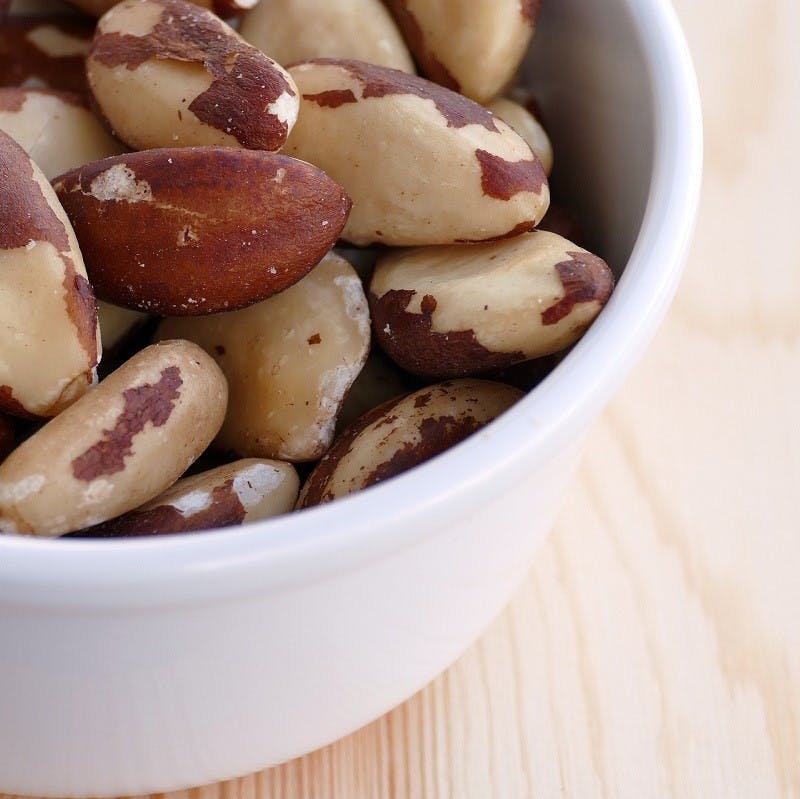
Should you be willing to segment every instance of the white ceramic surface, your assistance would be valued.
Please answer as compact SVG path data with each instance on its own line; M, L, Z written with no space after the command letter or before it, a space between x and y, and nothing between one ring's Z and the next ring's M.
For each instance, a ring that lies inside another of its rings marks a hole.
M536 391L486 430L424 467L342 502L246 529L156 540L89 542L0 538L0 791L39 795L102 795L167 790L239 775L307 752L364 725L416 691L457 657L501 608L529 566L551 524L580 454L582 436L647 345L674 294L692 229L700 183L702 138L699 103L690 57L668 0L556 0L548 3L527 73L542 97L557 147L559 167L573 200L593 222L593 243L614 265L626 265L616 293L601 317L574 351Z

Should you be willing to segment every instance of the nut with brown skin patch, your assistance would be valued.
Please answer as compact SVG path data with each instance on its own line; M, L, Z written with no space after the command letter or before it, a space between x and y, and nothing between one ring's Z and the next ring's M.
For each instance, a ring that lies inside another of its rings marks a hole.
M239 31L246 40L278 62L284 64L320 57L356 59L412 73L416 68L400 33L391 16L380 0L269 0L261 3L244 17Z
M197 346L185 341L171 341L146 348L17 448L0 466L0 532L56 536L106 521L143 504L167 489L211 442L224 418L227 396L226 380L214 362Z
M210 10L223 19L239 16L255 7L259 0L192 0L193 4ZM70 0L70 2L91 16L100 17L116 5L119 0Z
M98 525L68 534L66 538L117 538L193 532L240 525L290 512L298 496L299 478L293 466L287 463L271 460L245 459L181 479L157 498L126 514Z
M500 415L523 396L521 391L503 384L479 380L457 380L431 386L383 405L364 415L340 435L305 483L298 502L299 509L331 501L387 480L432 458L458 443Z
M540 0L403 0L385 0L403 33L407 43L425 75L440 84L463 94L479 102L486 102L498 95L511 79L519 66L533 36L540 6Z
M546 174L550 175L553 168L554 158L552 145L546 131L535 115L525 106L506 97L500 97L487 104L487 108L511 126L529 145L542 164Z
M302 94L302 112L286 146L286 152L315 164L344 186L355 203L342 237L358 246L376 243L405 246L489 240L530 231L543 216L550 200L547 179L541 164L521 137L488 110L455 93L416 76L356 61L320 59L293 66L290 70Z
M369 314L361 283L354 269L342 258L329 254L306 278L277 296L242 311L190 319L167 319L158 330L158 337L182 337L196 342L215 358L228 379L230 394L228 413L216 443L222 449L242 455L266 457L292 461L312 461L324 455L333 440L336 418L345 395L366 361L370 342Z
M96 304L72 227L44 175L20 146L6 134L0 132L0 306L0 409L16 415L42 417L55 415L84 393L93 384L100 351Z
M300 280L332 248L347 218L351 202L340 186L314 166L283 156L241 149L209 147L143 151L96 162L62 176L53 184L74 226L98 297L124 307L162 315L199 315L245 307L281 291Z
M23 147L49 180L71 169L90 162L126 152L127 148L109 134L91 111L82 95L42 89L0 88L0 130L11 136Z
M185 0L123 0L100 19L87 61L87 78L97 106L118 137L134 149L212 145L276 151L283 146L299 114L299 96L290 75L279 65L247 43L233 29L209 11Z
M385 255L375 268L369 294L374 333L383 350L407 371L430 379L481 374L556 352L576 342L600 312L613 290L613 275L607 265L600 259L559 236L541 230L504 242L468 247L423 248Z
M85 71L85 56L89 49L94 28L93 22L76 16L49 15L45 16L9 16L0 27L0 86L17 87L48 87L59 90L82 93L87 91Z

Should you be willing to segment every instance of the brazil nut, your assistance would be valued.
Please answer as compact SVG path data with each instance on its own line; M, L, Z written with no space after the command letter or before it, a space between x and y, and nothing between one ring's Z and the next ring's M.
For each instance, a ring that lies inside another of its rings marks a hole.
M283 145L298 116L299 100L293 81L283 68L243 40L233 29L209 11L185 0L124 0L101 17L87 60L87 78L98 107L118 137L134 149L211 145L278 151Z
M268 0L260 3L244 17L239 30L244 39L280 63L287 64L314 58L325 57L356 59L414 73L414 63L398 29L381 0Z
M545 172L528 145L513 129L486 109L457 94L416 76L354 60L318 59L293 66L290 71L302 95L302 112L286 146L286 153L318 165L346 188L355 205L342 237L357 245L380 243L399 246L481 241L512 236L533 229L546 212L550 195Z
M306 481L298 501L298 507L304 508L328 502L382 482L417 466L453 446L490 422L522 397L522 392L504 384L480 380L457 380L434 385L378 407L362 417L342 433Z
M3 188L0 192L0 352L0 410L22 416L45 417L55 415L88 390L95 379L95 368L101 352L96 303L72 227L44 175L20 146L6 134L0 132L0 174Z
M356 272L345 260L331 253L299 283L276 296L239 312L192 318L165 320L158 332L158 337L182 337L196 342L213 356L227 377L230 388L228 412L216 446L243 455L294 461L311 461L323 456L332 442L338 412L349 389L363 366L369 350L370 332L366 298Z
M0 466L0 532L56 536L106 521L142 505L169 487L211 442L224 418L227 396L225 379L213 360L196 345L180 340L147 347L17 448Z
M246 459L178 480L173 486L156 498L136 509L101 524L64 536L70 538L115 538L191 532L239 525L272 517L291 511L298 496L299 479L293 466L279 461Z
M94 27L92 22L76 16L12 16L7 18L0 27L0 86L46 87L67 91L83 93L87 91L84 60L90 46Z
M376 266L369 292L374 333L383 350L404 369L431 379L480 374L553 353L572 344L582 335L606 303L613 288L613 274L604 261L555 234L537 231L508 241L470 247L421 248L386 255Z
M527 108L514 100L504 97L500 97L489 103L486 107L512 127L529 145L540 161L547 175L551 174L554 162L553 149L548 134L536 116Z
M73 168L101 159L126 152L126 148L109 134L90 110L83 96L72 93L41 89L0 88L0 129L12 137L23 147L49 180Z
M351 202L340 186L314 166L284 156L238 148L200 147L141 151L96 162L62 175L53 185L75 229L97 297L130 309L163 315L198 315L245 307L286 289L306 274L333 246L347 219Z
M403 0L386 0L405 36L411 50L428 78L480 102L486 102L500 93L515 73L533 36L542 0Z

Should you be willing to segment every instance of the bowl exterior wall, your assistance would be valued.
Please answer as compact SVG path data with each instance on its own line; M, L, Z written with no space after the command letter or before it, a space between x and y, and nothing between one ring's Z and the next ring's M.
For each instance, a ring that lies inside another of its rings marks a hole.
M515 486L498 484L495 500L467 518L455 513L450 527L432 530L422 541L372 565L290 591L276 591L209 606L165 608L157 614L140 610L72 611L62 616L48 608L0 607L0 641L14 642L14 648L3 647L0 701L0 791L56 797L146 793L217 781L290 759L359 728L414 693L452 662L500 611L527 571L537 548L551 527L562 497L580 456L578 441Z

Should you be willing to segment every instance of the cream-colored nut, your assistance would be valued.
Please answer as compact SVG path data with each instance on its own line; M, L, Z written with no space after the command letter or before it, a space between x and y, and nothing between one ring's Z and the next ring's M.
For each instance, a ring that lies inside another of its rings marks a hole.
M412 73L416 71L410 54L391 16L380 0L269 0L261 3L245 16L239 29L242 36L261 51L282 64L323 57L356 59Z
M222 18L228 18L238 16L255 7L259 0L192 0L193 4L209 9ZM91 16L100 17L117 4L120 0L69 0L72 4L78 7Z
M103 301L98 301L98 316L104 349L108 351L112 350L125 340L131 333L146 322L151 317L144 313L123 308Z
M226 380L214 362L198 346L186 341L170 341L144 349L16 449L0 466L0 532L56 536L102 522L142 505L169 487L210 443L224 419L227 396Z
M386 0L406 38L407 44L428 78L480 102L487 102L501 92L517 70L532 38L539 13L541 0Z
M94 26L91 21L75 16L49 14L42 16L11 16L0 25L0 86L47 87L67 91L84 93L86 89L84 60L90 46Z
M125 152L126 148L118 141L111 137L80 95L42 89L0 88L0 130L11 136L23 147L49 180L73 168L98 160Z
M331 501L382 482L426 461L458 443L500 415L523 396L522 391L500 383L478 380L457 380L430 386L405 397L389 402L365 415L339 436L328 453L317 466L306 482L298 500L298 507L303 508Z
M408 372L435 378L475 375L559 351L578 340L602 309L613 289L613 274L604 261L555 234L537 231L508 241L470 247L421 248L387 255L377 264L370 287L369 297L375 335L383 350Z
M119 138L135 149L212 145L276 151L282 147L298 115L299 99L292 79L283 68L244 41L233 29L209 11L185 0L124 0L100 18L87 62L87 79L98 106Z
M0 131L0 173L3 182L0 196L0 409L16 415L43 417L55 415L84 393L95 380L95 369L101 351L96 303L72 227L46 178L21 147L7 135Z
M534 114L521 104L510 99L504 97L495 99L487 105L490 110L509 125L526 141L540 161L547 175L551 174L554 161L554 157L552 145L546 131Z
M286 146L286 152L317 165L343 185L355 204L342 237L358 245L377 243L405 246L491 240L516 235L533 228L546 212L550 193L542 166L522 138L488 110L455 93L420 78L362 62L322 59L293 66L290 70L302 94L302 112Z
M241 311L202 317L167 319L159 329L158 337L182 337L196 342L215 358L228 379L230 390L229 411L216 444L241 455L267 457L293 461L309 461L321 457L333 441L336 418L344 397L363 366L369 350L370 332L367 305L361 282L352 267L341 258L331 253L299 283L274 297Z
M371 352L364 366L348 392L337 419L337 432L344 430L364 414L390 400L407 393L417 385L398 369L396 365L379 350L375 347Z
M142 536L199 531L239 525L272 517L292 511L298 495L299 480L296 470L291 464L272 460L245 459L180 480L157 498L134 510L96 526L69 534L69 538L106 538Z

